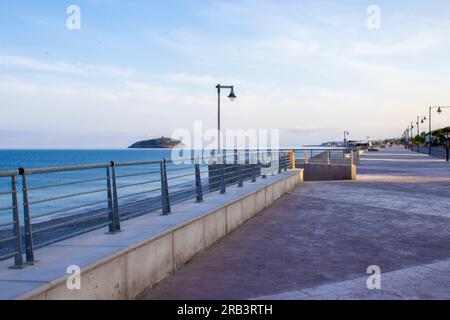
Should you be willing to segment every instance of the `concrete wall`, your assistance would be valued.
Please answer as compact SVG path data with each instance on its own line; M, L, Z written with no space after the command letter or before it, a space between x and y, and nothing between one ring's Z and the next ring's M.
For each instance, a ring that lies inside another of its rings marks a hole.
M298 163L296 168L300 168L304 169L303 176L304 174L304 181L322 181L345 180L356 180L357 170L355 165L347 164L349 165L333 164L311 164Z
M23 299L133 299L145 289L153 286L177 270L199 253L235 230L246 221L274 203L277 199L303 181L303 176L301 170L297 170L282 179L266 185L237 199L231 200L222 207L215 209L211 212L191 220L157 236L142 242L137 246L121 252L87 267L82 269L82 290L67 290L66 285L66 279L56 281L48 286L27 294Z

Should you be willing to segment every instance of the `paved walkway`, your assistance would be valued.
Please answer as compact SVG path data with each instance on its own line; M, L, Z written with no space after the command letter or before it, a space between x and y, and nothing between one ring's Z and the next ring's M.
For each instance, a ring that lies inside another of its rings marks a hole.
M363 157L359 167L357 182L313 182L302 185L209 250L201 254L175 274L141 295L141 299L450 299L450 164L402 149L392 149L369 154ZM377 264L381 269L381 290L369 290L366 285L368 276L367 267Z

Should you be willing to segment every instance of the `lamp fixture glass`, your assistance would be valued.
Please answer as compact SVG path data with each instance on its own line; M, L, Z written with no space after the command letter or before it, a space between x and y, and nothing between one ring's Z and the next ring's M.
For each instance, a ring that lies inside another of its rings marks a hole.
M233 101L237 98L235 94L234 93L234 88L232 88L230 93L228 97L230 100L231 101Z

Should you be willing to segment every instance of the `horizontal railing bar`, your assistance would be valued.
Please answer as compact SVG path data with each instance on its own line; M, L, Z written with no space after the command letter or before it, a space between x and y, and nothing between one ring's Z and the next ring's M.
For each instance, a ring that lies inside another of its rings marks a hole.
M131 213L127 213L127 214L121 217L121 221L124 221L132 219L143 215L148 214L155 213L155 211L159 209L157 209L150 211L146 209L142 209Z
M105 200L97 200L97 201L72 207L68 207L53 211L49 212L48 212L34 216L33 218L40 218L59 213L71 211L75 210L92 206L103 203L107 202L106 198Z
M182 175L175 176L171 177L168 177L167 180L173 180L178 178L182 178L191 176L195 176L195 172L190 172L190 173Z
M14 209L15 207L16 206L12 206L10 207L2 207L0 208L0 212L4 211L8 211Z
M156 180L146 181L134 183L130 184L128 184L117 186L117 189L122 189L136 186L148 184L152 183L156 183L160 181L160 179Z
M50 167L36 168L24 169L24 173L28 175L34 174L53 173L69 171L87 170L92 169L97 169L109 167L112 165L109 163L99 163L97 164L86 164L80 165L66 166Z
M127 204L119 205L119 207L120 209L124 209L129 207L141 204L146 202L149 201L157 199L161 197L159 194L158 196L147 198L140 200L139 200L135 202L131 202Z
M5 226L9 226L13 227L16 223L15 221L11 221L9 222L5 222L0 224L0 228L7 227Z
M192 181L188 181L186 182L180 183L173 185L169 185L169 189L185 185L188 187L190 183L191 184L195 184L195 180L190 180Z
M113 166L111 162L106 163L86 164L67 166L44 167L36 168L25 168L24 173L29 175L33 174L52 173L68 171L72 171L104 168ZM224 158L226 159L235 155L239 154L241 157L245 155L262 154L275 154L279 151L273 150L260 150L256 151L250 150L242 150L247 153L231 153L221 154L220 158ZM126 162L114 162L115 167L121 167L137 165L158 164L164 161L162 158L157 160L134 161ZM18 170L0 170L0 177L5 177L16 176L20 174ZM187 157L176 160L179 161L195 161L197 157ZM217 156L215 157L202 157L202 161L209 160L217 160ZM165 163L173 163L173 160L168 159ZM295 149L298 150L304 150L302 149ZM340 148L335 150L341 150Z
M16 251L0 256L0 261L6 259L14 257L14 256L19 252Z
M149 193L154 192L160 191L160 188L157 188L157 189L141 191L136 193L128 194L125 195L121 195L119 200L126 198L127 198L138 195L145 194Z
M0 178L4 178L8 177L17 176L19 175L19 171L17 170L0 170Z
M36 244L34 248L38 249L53 243L68 239L69 238L82 234L89 232L93 230L99 229L109 224L111 222L107 222L103 223L93 226L89 228L85 229L72 233L53 239L49 240L45 242Z
M92 182L102 181L106 180L106 177L101 177L103 178L98 178L85 180L81 180L75 181L59 184L49 185L43 186L39 186L28 188L29 191L34 190L39 190L53 188L65 186L80 184Z
M152 160L134 161L125 162L115 163L116 168L117 167L121 167L134 166L142 165L159 164L163 162L162 158L157 160Z
M196 187L192 187L194 188L185 189L172 192L169 192L170 197L171 196L174 196L180 194L196 190L198 189Z
M120 175L116 175L116 179L124 178L129 177L134 177L139 176L153 174L157 174L161 172L159 170L155 170L153 171L148 171L139 173L131 174Z
M178 168L167 168L168 173L176 171L188 170L192 170L194 169L194 165L189 165L188 167Z
M176 204L187 201L187 200L194 199L196 198L196 194L195 193L191 195L189 195L189 196L178 199L172 200L171 201L172 204Z
M62 196L40 200L34 201L29 202L28 205L34 205L52 201L70 198L91 194L107 191L106 187L101 189L99 189L82 192L79 193Z
M47 226L41 228L33 229L33 233L41 232L53 229L55 229L62 226L69 226L78 223L86 222L94 219L100 216L104 216L106 220L107 219L108 219L107 215L105 214L109 212L108 209L104 209L103 211L96 213L92 215L84 216L77 219L70 220L55 224L51 224Z
M14 240L18 237L15 236L13 236L8 238L2 239L1 238L0 243L2 243Z

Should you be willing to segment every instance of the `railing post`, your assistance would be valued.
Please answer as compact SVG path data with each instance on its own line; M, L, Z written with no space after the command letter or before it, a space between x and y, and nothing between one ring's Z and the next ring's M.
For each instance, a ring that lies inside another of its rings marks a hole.
M28 191L27 186L27 176L24 168L19 168L19 172L22 177L22 190L23 196L24 218L25 242L26 264L35 264L34 253L34 249L32 231L30 212L29 199Z
M115 167L115 162L111 160L112 183L112 187L113 203L114 203L113 208L113 219L115 232L119 232L121 231L120 222L119 203L118 198L117 183Z
M266 179L268 177L264 174L263 173L263 165L265 165L264 161L267 159L263 159L263 157L264 153L267 157L268 152L267 148L266 151L261 154L260 159L262 159L258 162L260 163L261 177L262 179Z
M238 175L238 187L243 187L243 183L242 170L240 162L240 156L237 149L235 149L235 153L234 160L236 167L237 165Z
M251 169L251 173L252 177L251 182L254 183L256 182L256 178L257 162L257 153L255 158L255 153L252 153L251 160L248 162L252 162L250 163Z
M309 163L308 154L307 150L304 150L304 164L308 164Z
M202 202L203 200L202 186L201 179L201 174L200 169L199 158L197 157L195 161L195 171L196 189L196 201L198 202Z
M327 150L326 154L327 156L327 165L330 165L331 151L332 150Z
M288 165L287 165L289 157L289 152L288 154L285 150L283 153L283 155L284 163L283 161L284 166L284 170L286 173L288 169Z
M15 241L16 253L14 259L14 266L10 268L23 268L24 263L23 262L22 242L20 222L19 213L19 207L17 191L17 179L15 175L13 175L11 181L12 200L13 210L13 232L15 237Z
M278 174L281 174L282 170L283 170L282 165L283 167L282 156L282 152L281 154L280 150L278 150L278 164L279 162L278 169Z
M113 197L113 192L111 180L111 171L109 165L107 168L106 166L107 184L107 193L108 207L109 227L109 232L107 233L113 234L117 232L116 228L115 219L115 207Z
M220 168L220 185L221 187L220 192L221 194L225 194L226 192L225 171L225 154L221 154L219 160L221 163L219 164Z
M167 215L171 212L168 185L166 167L166 161L164 158L160 164L161 180L161 188L162 208L162 213L163 215Z

